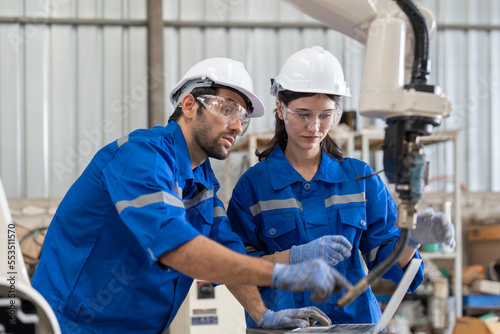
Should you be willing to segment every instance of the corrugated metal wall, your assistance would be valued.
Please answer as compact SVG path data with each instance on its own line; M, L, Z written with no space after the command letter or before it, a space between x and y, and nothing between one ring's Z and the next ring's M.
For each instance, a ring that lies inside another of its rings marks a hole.
M0 0L0 175L9 197L44 198L62 197L68 188L85 167L97 149L134 129L147 127L147 53L146 0ZM229 57L244 62L252 75L257 93L271 111L273 102L269 94L269 78L277 74L282 63L292 53L306 46L321 45L337 56L343 65L353 97L345 102L345 110L357 110L364 53L364 46L323 26L279 0L163 0L165 73L159 74L165 81L166 117L173 111L168 102L168 92L188 68L201 59L214 56ZM426 4L434 11L441 26L431 45L432 73L429 81L442 87L452 102L455 111L440 129L447 130L461 129L460 136L462 181L469 191L500 191L500 177L497 173L500 163L500 2L493 0L426 0ZM453 156L452 142L428 147L427 152L431 161L431 176L453 174ZM249 132L272 129L271 112L252 122ZM431 186L432 190L452 190L452 182L438 181ZM359 117L359 126L374 124L373 120ZM381 168L378 154L373 162L375 168ZM49 25L47 17L61 20ZM220 172L223 163L214 163ZM382 121L375 121L378 126L383 127ZM71 24L72 18L80 24Z
M1 0L0 5L0 16L24 18L25 24L5 23L0 24L0 141L1 145L0 162L0 174L9 197L46 198L61 197L88 163L97 149L125 133L147 125L146 34L146 26L97 25L91 22L79 25L62 24L47 24L48 17L57 19L76 18L84 20L105 19L145 19L145 1L108 1L75 1L61 0L47 1L29 0L23 1Z

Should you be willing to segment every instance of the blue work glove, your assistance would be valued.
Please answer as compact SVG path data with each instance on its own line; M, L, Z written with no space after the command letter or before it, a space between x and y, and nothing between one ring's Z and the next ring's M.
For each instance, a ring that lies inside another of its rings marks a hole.
M326 302L334 291L339 291L343 288L348 290L352 287L351 283L335 269L327 264L323 259L315 259L314 260L303 262L296 264L288 265L276 263L274 267L271 279L271 287L273 287L294 292L301 292L307 290L312 290L315 292L311 295L311 299L317 302Z
M329 264L333 266L344 260L346 258L351 256L352 245L344 236L338 235L331 235L327 236L324 236L308 243L297 246L293 246L290 250L289 262L292 264L298 263L316 258L320 258L324 260Z
M323 325L330 325L331 321L325 313L316 307L312 306L298 309L287 309L275 312L270 310L266 311L259 322L258 327L269 329L296 328L301 328L315 325L318 321Z
M454 227L450 219L445 213L441 212L434 213L433 208L426 208L417 214L417 220L416 229L409 231L409 237L408 246L412 248L419 248L421 244L425 245L439 243L444 243L448 245L453 249L455 245L455 240L454 236L455 232Z

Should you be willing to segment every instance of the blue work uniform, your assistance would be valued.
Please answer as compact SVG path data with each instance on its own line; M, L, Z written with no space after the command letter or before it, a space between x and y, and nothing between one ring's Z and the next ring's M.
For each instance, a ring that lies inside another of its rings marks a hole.
M157 127L147 130L138 130L102 148L70 189L60 204L47 232L40 261L31 284L44 296L54 310L64 333L160 333L168 327L189 291L193 280L172 268L165 267L157 260L163 255L202 234L240 253L245 253L241 240L231 229L223 205L216 195L219 185L208 160L193 170L192 169L186 142L179 125L172 120L166 127Z
M353 284L365 276L360 251L369 270L374 268L389 255L397 243L400 232L395 225L397 217L397 208L387 189L378 175L355 182L355 177L371 174L373 170L364 162L349 157L339 162L323 152L319 169L311 181L307 181L294 169L278 145L268 157L248 170L242 175L235 188L227 211L233 231L239 233L249 255L260 256L272 254L290 249L292 246L304 244L326 235L344 235L353 246L352 254L334 267ZM371 289L367 290L353 302L341 309L336 306L337 300L344 294L333 294L327 303L316 303L309 299L312 292L295 293L273 288L260 288L261 295L267 307L274 311L311 306L316 306L325 312L331 319L333 323L376 323L381 316L381 310ZM395 264L383 277L398 283L405 272ZM411 294L423 280L423 264L409 289ZM257 327L247 313L247 327ZM421 258L417 251L415 257Z

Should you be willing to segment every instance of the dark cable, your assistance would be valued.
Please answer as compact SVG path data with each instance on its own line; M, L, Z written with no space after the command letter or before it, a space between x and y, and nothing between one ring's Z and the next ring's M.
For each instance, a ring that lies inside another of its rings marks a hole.
M354 180L357 181L367 179L371 177L381 173L385 171L382 168L382 170L375 172L371 174L359 177L355 177Z
M408 17L413 28L415 36L415 48L411 82L410 86L417 84L426 84L429 72L427 68L428 64L429 36L425 19L418 8L416 6L411 0L394 0Z
M409 237L409 231L406 229L401 229L401 233L398 241L394 249L387 258L383 260L380 264L371 270L367 276L368 282L371 284L376 278L380 277L386 273L392 266L396 262L408 243Z

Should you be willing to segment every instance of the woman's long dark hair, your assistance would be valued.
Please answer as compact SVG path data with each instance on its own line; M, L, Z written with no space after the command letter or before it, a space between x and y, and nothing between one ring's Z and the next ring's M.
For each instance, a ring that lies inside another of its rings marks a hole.
M262 152L255 151L260 161L265 160L278 145L285 152L288 138L285 127L284 120L280 119L277 111L275 108L275 133L273 137ZM336 144L328 133L320 144L321 149L324 151L334 159L338 161L343 161L344 155L340 147ZM287 105L294 100L304 97L315 96L318 93L302 93L290 91L280 91L278 94L278 99ZM336 107L340 108L339 104L341 96L336 95L324 94L336 103Z

